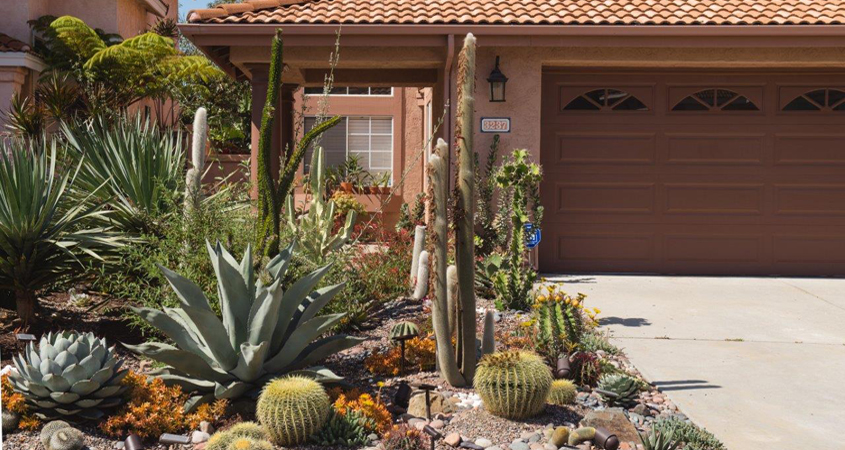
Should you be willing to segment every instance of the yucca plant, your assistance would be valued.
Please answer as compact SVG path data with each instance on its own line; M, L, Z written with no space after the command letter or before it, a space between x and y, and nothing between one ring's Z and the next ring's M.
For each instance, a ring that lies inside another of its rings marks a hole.
M58 161L57 142L27 142L14 140L0 145L0 289L14 290L18 315L26 323L31 323L35 318L37 307L36 294L60 279L72 279L80 275L90 263L103 262L108 254L122 245L123 239L107 229L90 225L106 218L101 203L89 201L88 196L80 202L70 196L69 192L74 186L79 165ZM93 186L90 195L95 195L99 187Z
M208 243L208 251L217 277L222 320L216 315L202 291L196 284L168 269L160 267L180 300L181 308L167 308L163 311L147 308L132 308L141 318L168 336L176 345L153 342L135 346L124 344L129 349L167 365L155 374L167 383L178 385L193 395L185 406L189 412L200 404L215 399L230 399L257 393L270 379L291 372L303 373L318 379L340 380L327 369L307 368L328 356L356 345L362 339L341 335L328 335L333 326L344 317L345 313L317 316L319 312L344 285L334 285L314 290L330 267L325 266L296 281L285 289L281 285L293 254L294 243L268 262L265 277L256 277L250 247L239 263L220 243L214 246Z
M176 203L168 201L170 196L179 189L183 182L185 164L181 133L162 129L139 116L133 118L121 118L112 124L102 117L70 125L64 124L62 130L67 140L70 155L81 167L73 190L81 197L101 186L94 197L94 201L107 202L111 211L108 218L119 230L136 233L149 231L159 215L170 213L168 206Z

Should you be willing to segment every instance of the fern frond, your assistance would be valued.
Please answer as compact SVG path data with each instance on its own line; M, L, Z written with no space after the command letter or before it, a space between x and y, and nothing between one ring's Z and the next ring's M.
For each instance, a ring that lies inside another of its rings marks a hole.
M100 51L106 48L106 45L94 29L90 27L81 20L72 16L62 16L55 20L50 24L50 28L55 32L57 38L68 48L79 55L82 60L86 60Z
M185 82L207 82L211 80L223 78L226 75L209 60L203 56L179 56L169 57L162 60L159 65L158 70L167 80L174 83Z

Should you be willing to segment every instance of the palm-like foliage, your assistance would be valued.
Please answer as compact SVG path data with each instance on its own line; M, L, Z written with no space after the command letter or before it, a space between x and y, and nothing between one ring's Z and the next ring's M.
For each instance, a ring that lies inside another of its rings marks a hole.
M63 131L69 145L69 153L76 162L81 164L74 191L81 197L96 190L93 201L108 202L112 212L107 218L121 230L131 232L149 231L156 218L169 212L168 207L174 204L169 197L180 189L184 171L184 152L180 133L172 133L136 116L135 120L123 118L112 124L100 117L71 126L63 125Z
M218 317L200 288L193 282L165 268L160 267L180 300L181 308L166 308L162 311L148 308L133 308L141 318L167 335L176 345L151 342L136 346L124 344L131 350L168 365L156 374L167 383L178 385L193 395L186 406L188 410L215 398L235 398L258 391L267 381L280 375L303 369L335 353L356 345L360 339L342 335L326 335L346 314L316 315L344 285L336 285L314 290L330 267L323 267L300 279L284 289L282 283L295 247L290 245L267 264L267 285L254 273L251 251L249 247L240 263L219 243L215 246L208 245L209 254L217 276L222 318ZM307 371L316 377L337 378L328 371Z
M103 261L103 255L121 245L120 238L103 228L93 228L88 224L103 217L105 213L98 203L76 201L68 194L75 181L77 166L71 166L69 171L61 171L58 167L56 143L13 141L0 147L0 288L14 290L19 316L27 324L35 318L37 292L62 278L71 278L81 274L86 265L94 261Z

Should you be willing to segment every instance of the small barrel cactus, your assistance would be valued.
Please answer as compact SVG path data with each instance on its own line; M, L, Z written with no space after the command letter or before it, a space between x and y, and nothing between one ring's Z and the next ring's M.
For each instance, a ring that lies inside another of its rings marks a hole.
M630 406L636 403L639 391L639 382L634 378L624 374L608 374L601 377L598 384L598 389L616 394L616 397L609 400L616 404L623 406Z
M552 383L548 399L548 403L555 405L564 406L574 403L577 395L577 388L570 380L559 379L561 380L554 380Z
M266 440L260 440L247 437L236 437L228 446L227 450L273 450L274 448L270 442Z
M401 339L419 336L419 329L417 325L412 322L405 321L395 324L392 328L390 334L390 339L392 340Z
M13 358L17 371L10 374L10 379L15 390L24 396L29 407L38 418L45 420L61 418L70 420L77 419L97 419L104 415L104 409L116 406L122 402L122 393L128 388L120 384L128 371L119 369L123 361L116 357L113 347L108 349L105 339L98 339L91 333L62 332L55 334L51 333L41 338L37 351L31 342L23 353Z
M43 426L39 437L45 449L50 450L76 450L81 449L84 445L84 436L82 432L70 426L67 422L61 420L57 420L48 423Z
M551 372L541 357L531 352L515 351L507 351L484 356L480 361L474 381L475 388L488 411L495 415L512 419L521 419L531 417L539 413L544 409L553 380Z
M2 409L2 432L5 434L10 433L16 429L19 423L20 419L20 414L15 412L4 409Z
M269 437L265 430L258 424L254 422L241 422L225 430L221 430L211 436L206 445L205 450L228 450L231 444L239 438L246 438L255 441L266 441Z
M298 376L277 378L264 387L256 407L256 415L260 423L265 427L274 443L283 446L301 444L318 431L325 423L329 415L331 404L329 398L321 384L309 378Z

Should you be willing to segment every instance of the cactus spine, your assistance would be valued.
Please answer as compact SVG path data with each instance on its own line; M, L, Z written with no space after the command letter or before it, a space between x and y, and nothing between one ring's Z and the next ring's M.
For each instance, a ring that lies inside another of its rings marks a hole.
M495 319L493 310L488 309L485 313L482 343L482 355L488 355L495 352Z
M414 290L412 298L416 300L420 300L428 294L430 255L428 251L423 250L420 254L419 258L417 282Z
M419 260L420 255L424 248L425 244L425 239L426 227L418 224L415 228L413 252L412 259L410 276L411 288L416 290L416 285L419 284L418 272Z
M191 153L191 158L192 166L188 171L186 177L185 200L185 213L189 212L199 207L199 203L201 199L202 177L205 165L207 130L207 110L201 107L196 110L193 126L193 131Z
M289 446L303 443L323 426L329 415L331 403L322 385L312 379L298 376L292 376L274 380L265 387L259 399L256 409L256 415L259 421L267 430L273 442L281 446Z
M552 382L551 372L541 357L533 353L520 351L507 351L484 356L481 360L474 382L475 389L483 401L486 409L492 414L511 419L522 419L534 416L544 410Z

